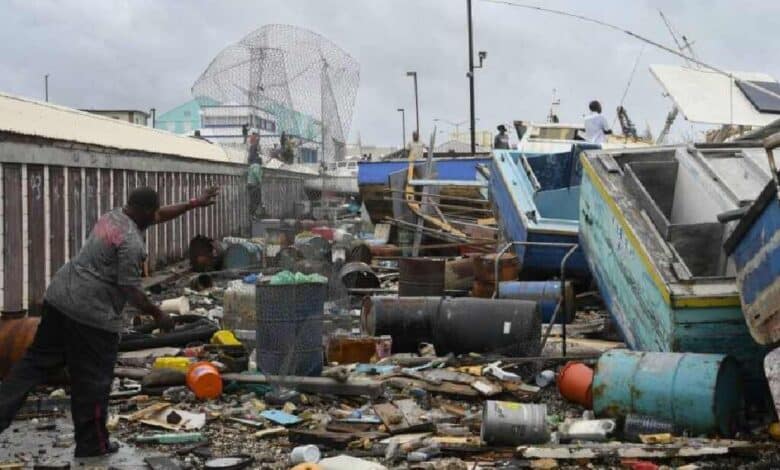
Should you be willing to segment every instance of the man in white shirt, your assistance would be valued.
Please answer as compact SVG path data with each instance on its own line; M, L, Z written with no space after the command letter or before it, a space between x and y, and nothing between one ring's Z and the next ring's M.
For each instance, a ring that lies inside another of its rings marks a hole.
M598 144L605 142L606 136L613 133L609 128L607 121L601 113L602 109L600 103L597 101L592 101L589 105L590 113L584 118L585 134L585 140L591 143Z

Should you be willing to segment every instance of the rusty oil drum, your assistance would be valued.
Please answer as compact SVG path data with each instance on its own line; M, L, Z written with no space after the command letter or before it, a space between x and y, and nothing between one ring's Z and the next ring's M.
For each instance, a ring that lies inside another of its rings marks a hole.
M473 297L488 298L492 297L496 289L496 284L495 265L498 254L489 254L473 258L474 268L474 282L472 290ZM508 281L517 280L519 275L519 264L517 256L512 253L503 253L498 262L498 277L499 281Z
M0 317L0 379L4 379L10 370L14 363L21 359L25 352L32 342L41 319L37 317L26 317L24 312L4 313Z
M439 296L444 295L445 285L445 260L438 258L401 258L399 261L399 269L400 273L399 282L399 296L404 297Z

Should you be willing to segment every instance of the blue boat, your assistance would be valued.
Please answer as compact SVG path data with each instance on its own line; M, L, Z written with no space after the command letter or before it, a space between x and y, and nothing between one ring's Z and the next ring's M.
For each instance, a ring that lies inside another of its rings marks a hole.
M769 179L769 172L756 156L759 149L722 144L716 148L676 147L658 147L631 150L595 151L582 153L583 178L580 190L580 240L606 306L630 349L646 351L714 353L734 355L754 387L746 387L753 392L767 390L761 362L767 350L753 340L744 321L739 299L733 262L721 246L733 224L720 224L718 215L735 209L755 198Z
M724 250L733 257L737 273L736 279L740 294L741 303L747 325L755 341L763 345L778 343L780 339L780 194L780 176L777 171L772 153L773 147L780 146L780 134L776 134L764 142L775 178L767 184L757 199L749 208L725 243Z
M359 161L358 166L357 182L360 195L373 222L381 222L384 218L393 216L392 201L387 192L389 188L389 178L391 174L408 168L409 161L404 159L376 161ZM434 157L435 170L437 174L436 179L444 181L477 181L478 165L489 165L490 157L462 157L440 158ZM441 190L443 195L471 197L482 197L477 186L470 188L457 187L449 188L445 187Z
M572 145L567 152L534 154L508 150L495 150L491 164L489 185L490 195L499 224L507 241L578 244L580 185L582 170L578 156L583 149L600 147L586 144ZM569 248L561 246L518 245L513 246L521 264L521 278L543 280L560 275L561 263ZM589 277L589 269L581 249L577 249L566 263L566 275L582 278Z

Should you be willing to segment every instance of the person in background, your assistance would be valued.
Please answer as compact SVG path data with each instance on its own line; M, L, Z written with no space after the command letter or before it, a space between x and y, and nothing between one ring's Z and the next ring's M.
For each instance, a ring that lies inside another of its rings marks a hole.
M249 137L248 162L250 165L254 163L259 162L259 137L257 129L252 129L251 134Z
M606 135L612 134L607 121L601 113L602 109L600 103L594 100L590 102L589 106L590 112L584 119L585 135L585 140L591 143L598 144L604 143L606 139Z
M243 144L245 144L247 143L248 133L248 126L247 124L243 124L242 126L242 130Z
M506 127L502 124L496 127L499 132L496 136L495 135L493 149L510 149L510 144L509 137Z
M199 197L183 203L160 207L158 194L153 188L143 187L131 191L126 206L114 209L99 218L80 251L54 275L44 295L43 313L32 344L0 386L0 433L8 428L30 391L64 366L68 368L71 390L71 410L76 442L75 457L92 457L117 452L119 445L109 440L107 424L109 398L118 352L120 333L123 328L122 312L126 303L153 317L160 329L169 330L174 326L170 317L148 299L142 288L142 266L147 256L144 231L150 226L171 220L190 210L214 204L219 188L212 187Z
M249 214L253 221L258 215L258 209L263 214L262 199L262 189L261 185L262 177L262 161L259 157L257 162L250 163L247 176L247 187L250 204L249 210Z

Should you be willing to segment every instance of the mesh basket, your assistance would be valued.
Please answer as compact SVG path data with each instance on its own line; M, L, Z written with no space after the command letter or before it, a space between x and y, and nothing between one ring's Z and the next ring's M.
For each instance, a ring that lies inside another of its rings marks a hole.
M328 285L319 283L282 285L258 284L256 288L257 316L257 366L263 374L278 375L319 376L323 367L323 310Z

